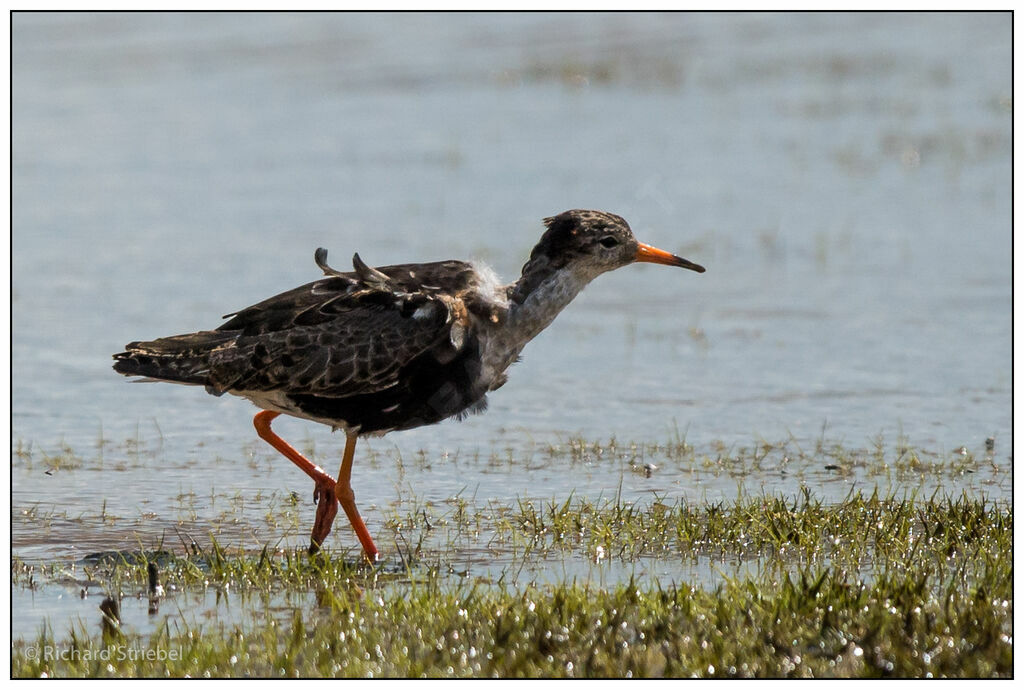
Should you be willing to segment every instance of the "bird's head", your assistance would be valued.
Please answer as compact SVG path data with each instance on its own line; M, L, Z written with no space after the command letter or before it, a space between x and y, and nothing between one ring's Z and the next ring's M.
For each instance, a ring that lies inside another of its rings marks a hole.
M698 272L705 272L704 268L696 263L637 241L628 224L621 216L605 212L590 210L569 210L543 220L547 229L531 255L531 261L546 259L549 267L568 267L589 279L608 271L636 262L650 262L685 268Z

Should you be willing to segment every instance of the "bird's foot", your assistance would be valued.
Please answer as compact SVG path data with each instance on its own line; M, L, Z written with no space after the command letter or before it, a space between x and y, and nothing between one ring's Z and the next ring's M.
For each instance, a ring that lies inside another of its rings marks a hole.
M314 501L317 505L316 516L312 532L309 553L313 554L318 552L329 534L338 510L339 503L335 495L335 480L327 478L317 481L314 493Z
M335 490L335 480L326 475L324 478L315 480L316 481L313 494L313 504L318 505L322 496L327 494L334 495Z

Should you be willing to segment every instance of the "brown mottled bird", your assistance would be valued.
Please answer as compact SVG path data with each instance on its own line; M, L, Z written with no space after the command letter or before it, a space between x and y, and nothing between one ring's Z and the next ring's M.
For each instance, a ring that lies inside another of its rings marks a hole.
M356 508L350 478L357 437L413 428L485 410L487 394L507 382L506 370L522 351L589 282L602 273L636 262L651 262L705 272L698 264L636 241L625 219L610 213L588 210L570 210L544 220L547 228L515 283L503 285L487 267L456 260L371 268L354 255L354 272L337 272L326 263L326 250L318 249L314 258L326 277L268 299L233 314L218 329L127 344L115 357L114 369L122 374L204 387L213 395L228 393L249 399L262 410L253 418L258 434L315 480L314 500L318 505L309 552L318 550L331 530L339 501L371 562L379 553ZM311 420L345 430L347 441L337 480L308 460L273 432L270 424L280 413Z

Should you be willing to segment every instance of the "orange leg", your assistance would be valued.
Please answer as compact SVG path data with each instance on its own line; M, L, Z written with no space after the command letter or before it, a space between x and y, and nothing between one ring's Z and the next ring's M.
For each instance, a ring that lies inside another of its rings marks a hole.
M255 416L253 421L258 435L295 464L315 481L314 502L318 504L315 522L313 527L309 552L316 553L329 534L338 509L338 503L335 493L335 480L322 469L307 459L272 431L271 422L281 413L270 411L262 411Z
M371 563L376 562L378 558L378 551L356 507L354 497L350 482L351 472L357 435L349 432L338 477L334 488L335 494L346 514L364 550L365 555Z

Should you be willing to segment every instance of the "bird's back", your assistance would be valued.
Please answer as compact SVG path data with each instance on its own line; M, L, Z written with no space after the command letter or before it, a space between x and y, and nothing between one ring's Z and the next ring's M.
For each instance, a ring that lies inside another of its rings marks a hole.
M123 374L202 386L215 395L228 392L251 399L257 406L338 426L357 427L364 433L417 427L482 407L487 386L479 380L480 344L473 314L479 308L474 297L478 277L472 265L459 261L393 265L372 270L355 257L355 271L342 273L327 267L324 253L317 252L317 261L327 276L239 310L217 329L129 344L115 358L115 370Z
M333 320L341 310L370 309L403 298L408 301L411 296L421 295L428 297L440 294L456 295L461 294L474 285L474 271L472 265L464 261L450 260L423 264L400 264L374 269L388 278L388 284L382 285L356 272L333 272L326 277L297 287L225 316L229 320L218 327L219 331L242 331L248 334L262 333L291 328L296 324L307 325ZM414 296L410 304L417 302Z

